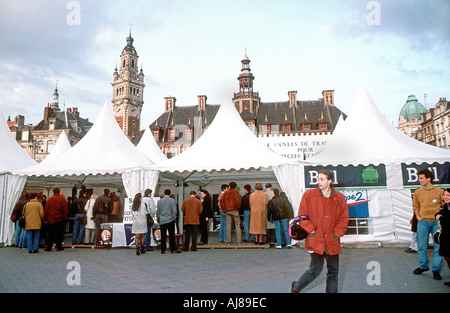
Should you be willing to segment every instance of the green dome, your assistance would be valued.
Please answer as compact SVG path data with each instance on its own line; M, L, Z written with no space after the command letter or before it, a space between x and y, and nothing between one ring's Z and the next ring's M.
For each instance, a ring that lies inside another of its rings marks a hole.
M414 95L409 95L407 100L405 104L402 108L400 112L400 116L404 116L407 121L411 120L412 118L416 118L420 120L422 119L422 113L426 112L426 108L420 103Z

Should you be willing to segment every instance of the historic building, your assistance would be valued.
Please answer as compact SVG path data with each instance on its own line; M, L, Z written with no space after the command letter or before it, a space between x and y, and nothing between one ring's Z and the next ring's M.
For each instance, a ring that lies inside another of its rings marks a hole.
M439 100L436 104L434 108L431 108L422 114L422 118L421 129L422 133L421 137L423 142L439 147L446 149L450 149L450 101L448 102L445 97Z
M401 110L399 116L398 129L409 136L425 143L446 149L450 149L450 102L447 101L445 97L441 98L436 104L434 108L427 109L418 101L414 95L410 95Z
M403 132L409 136L414 138L418 140L422 140L421 136L422 134L421 127L422 119L422 115L426 110L425 106L420 103L415 96L411 94L408 97L406 102L403 106L400 112L399 116L398 125L398 129Z
M130 34L126 39L127 44L123 49L120 58L120 71L116 67L113 76L113 84L112 82L113 94L112 101L114 116L127 137L131 139L138 135L140 128L141 113L143 104L144 78L143 70L138 68L138 61L139 57L133 44L134 40Z
M315 135L320 134L331 135L342 112L334 104L334 90L323 90L321 99L313 100L297 100L297 91L288 91L286 100L276 102L262 102L259 93L254 91L253 84L255 78L250 68L250 60L246 53L241 62L241 70L238 76L238 92L234 93L232 100L237 110L248 127L258 136L267 136L276 135L287 136L303 134ZM197 105L185 106L176 106L176 97L165 97L165 112L151 124L150 128L155 139L162 151L169 157L177 155L190 147L202 134L214 118L221 104L208 104L206 95L198 95ZM136 141L140 140L139 136Z
M87 118L81 118L77 107L67 108L67 110L61 110L59 103L59 93L56 86L53 95L52 102L47 104L44 110L44 118L36 125L26 125L24 116L18 115L12 122L8 117L8 124L14 137L24 150L33 158L40 163L51 151L60 137L62 130L66 133L69 141L72 146L78 142L88 132L92 125Z

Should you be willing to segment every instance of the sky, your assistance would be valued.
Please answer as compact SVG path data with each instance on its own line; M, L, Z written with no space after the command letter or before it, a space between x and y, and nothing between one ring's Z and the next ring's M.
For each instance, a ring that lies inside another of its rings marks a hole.
M397 125L400 110L411 93L428 108L432 107L443 97L450 98L450 1L446 0L345 0L308 1L304 0L147 0L143 1L87 0L70 1L60 0L0 0L0 108L5 118L25 115L25 123L35 125L43 119L44 108L52 99L53 92L57 83L60 99L60 107L77 107L81 115L94 123L103 104L112 100L112 76L130 32L145 76L144 103L141 120L141 128L149 125L164 112L164 97L174 96L179 106L197 104L197 95L207 95L207 104L230 104L234 92L238 92L238 79L245 52L251 61L250 66L255 78L253 91L258 91L262 102L288 101L288 91L297 91L297 100L312 100L321 98L323 90L335 90L335 105L348 115L359 88L364 86L380 111L393 125Z

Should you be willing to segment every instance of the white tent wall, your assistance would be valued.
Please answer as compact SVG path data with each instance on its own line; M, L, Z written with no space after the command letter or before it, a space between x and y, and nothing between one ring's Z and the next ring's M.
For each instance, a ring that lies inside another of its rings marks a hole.
M0 198L1 202L0 209L0 244L8 246L14 243L15 224L11 222L10 217L12 213L14 207L17 202L18 201L26 181L26 177L24 177L17 175L6 174L2 174L0 177Z
M281 188L286 194L292 206L293 210L294 216L296 216L300 205L301 198L305 190L304 177L304 165L300 163L293 163L291 164L283 164L272 167Z
M141 193L144 197L144 191L148 188L155 192L159 177L159 171L155 170L133 170L122 173L122 179L126 194L128 198L133 198L137 193Z

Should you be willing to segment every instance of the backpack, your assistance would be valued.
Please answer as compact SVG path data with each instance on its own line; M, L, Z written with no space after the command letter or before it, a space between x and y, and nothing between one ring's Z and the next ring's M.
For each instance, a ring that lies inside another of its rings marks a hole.
M301 215L303 216L298 216L290 220L288 229L288 233L291 238L297 240L301 240L305 239L308 235L307 231L303 229L300 225L300 221L306 220L310 220L308 216L305 216Z

